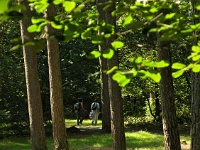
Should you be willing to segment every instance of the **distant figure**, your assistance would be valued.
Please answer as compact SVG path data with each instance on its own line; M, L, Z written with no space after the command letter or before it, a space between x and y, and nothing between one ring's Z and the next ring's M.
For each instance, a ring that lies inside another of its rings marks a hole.
M82 124L83 120L84 110L83 104L83 100L78 100L80 101L74 104L74 109L77 115L77 125L78 125Z
M97 125L98 118L100 109L100 106L98 102L93 102L91 105L91 109L90 116L89 116L92 121L92 124Z

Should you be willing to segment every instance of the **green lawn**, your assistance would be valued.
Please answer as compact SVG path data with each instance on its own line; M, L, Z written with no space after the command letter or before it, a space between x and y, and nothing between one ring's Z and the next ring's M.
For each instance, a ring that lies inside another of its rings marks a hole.
M126 132L126 135L127 147L131 149L143 149L148 150L146 149L153 150L162 150L163 148L163 136L159 134L155 134L145 131L140 131L134 132L128 131L130 132ZM70 150L83 149L83 148L88 149L93 148L91 147L111 148L112 144L112 139L110 134L91 134L93 135L77 136L70 136L69 134L68 141L70 146ZM0 150L29 150L31 149L30 142L29 138L17 137L11 137L13 138L9 138L2 140L0 140ZM91 129L94 128L100 128L101 125L99 121L99 125L95 126L91 126L91 121L89 120L84 120L83 124L80 128L86 128L91 127ZM76 121L74 120L66 120L66 125L67 127L76 125ZM51 150L53 149L53 142L51 138L48 138L47 141L48 149ZM181 136L181 141L185 141L189 144L190 140L189 136Z

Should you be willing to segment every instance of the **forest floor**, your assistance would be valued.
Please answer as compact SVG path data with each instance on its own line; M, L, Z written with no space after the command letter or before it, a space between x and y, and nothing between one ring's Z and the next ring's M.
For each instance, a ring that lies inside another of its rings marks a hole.
M88 125L83 125L78 126L72 126L68 128L67 129L68 136L69 135L73 137L82 137L91 135L102 134L102 131L100 126ZM138 124L140 125L135 125L127 126L125 129L126 131L131 132L142 131L146 131L152 133L154 133L162 135L163 134L162 127L161 125L143 124ZM178 128L181 135L189 135L189 127L187 126L182 126ZM184 150L189 150L190 148L190 143L186 141L182 140L181 143L181 149ZM99 148L90 147L92 148L87 148L87 149L88 150L112 150L112 148ZM141 150L143 149L137 148L137 150ZM81 150L86 150L86 149L80 149ZM131 150L133 149L129 149L127 150Z

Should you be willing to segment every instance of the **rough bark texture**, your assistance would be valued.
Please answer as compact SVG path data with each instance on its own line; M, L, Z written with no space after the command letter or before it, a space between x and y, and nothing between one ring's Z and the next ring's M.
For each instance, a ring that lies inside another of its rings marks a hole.
M101 87L101 95L102 113L102 131L105 133L110 133L111 131L110 111L110 103L108 87L108 77L103 71L107 70L107 60L102 57L99 58L100 65L100 69ZM98 23L99 21L99 23L103 20L105 20L105 11L103 11L104 6L104 0L96 0L97 9L99 13ZM107 44L106 40L104 40L102 44L99 45L99 51L103 52L103 50L104 50L108 47ZM101 32L100 30L99 32Z
M191 150L200 150L200 131L199 133L200 129L200 73L192 73L192 89L191 87L192 95L192 100L191 104L192 114L192 118L191 135Z
M113 144L113 149L116 150L125 150L126 148L125 135L124 130L124 126L123 109L123 105L121 95L121 90L118 84L113 80L112 79L112 75L109 75L109 91L111 107L111 125ZM118 63L118 57L117 52L110 61L109 59L108 65L110 69L112 67L117 65Z
M49 25L46 27L47 37L47 41L48 57L49 73L50 91L50 95L51 111L53 128L54 148L56 150L64 150L68 149L68 146L66 140L67 140L66 133L65 125L64 112L63 103L62 84L60 67L59 48L58 41L52 36L50 35L56 34L55 30L50 26ZM53 20L56 13L55 8L53 4L50 4L46 11L46 18L49 20Z
M200 150L200 116L200 73L192 73L192 75L191 80L192 78L191 87L191 95L192 99L191 103L192 117L191 134L191 150ZM193 10L193 14L199 14L200 11L196 11L198 10L194 8L198 5L197 4L198 0L191 0L191 2ZM198 36L200 32L194 32L194 37L195 39L194 44L196 45L199 39L198 40ZM194 22L194 24L199 23L200 19L195 19Z
M40 91L40 87L38 74L37 67L37 58L35 49L31 46L27 46L23 45L23 51L25 68L25 72L27 91L28 106L30 125L31 136L32 148L34 150L45 150L47 149L45 139L45 132L43 124L43 117L42 104ZM33 41L33 36L27 31L27 27L31 25L31 13L28 4L29 3L25 0L19 0L19 4L24 4L26 7L26 11L23 12L24 16L24 17L20 22L21 33L22 41L23 44L30 41Z
M162 119L163 125L164 139L165 149L168 150L181 150L179 133L178 128L178 126L176 118L176 113L175 100L174 93L173 80L172 75L171 66L168 67L160 70L161 74L160 90L162 107L162 113L163 117ZM159 35L158 38L158 48L159 60L164 60L170 62L171 65L171 60L170 47L168 42L160 42L159 39Z
M123 105L121 95L121 89L117 83L113 80L112 79L112 74L110 74L108 78L109 86L110 108L111 107L110 112L111 110L111 125L113 149L116 150L124 150L126 149L126 145L124 127L123 109ZM110 2L110 6L106 9L106 13L105 18L106 18L106 22L116 27L116 20L115 16L112 15L112 13L115 9L115 2L114 0ZM108 61L108 69L110 69L115 66L118 66L119 64L117 51L115 51L115 55L109 60ZM107 44L111 47L110 43L111 44L115 39L115 36L114 36L107 40ZM106 0L106 4L108 1Z
M102 72L107 69L107 61L102 58L100 58L100 63L101 69L100 67L101 83L101 95L102 111L102 131L105 133L110 133L111 131L111 123L110 119L111 121L110 110L110 100L109 96L108 81L108 76L104 73Z

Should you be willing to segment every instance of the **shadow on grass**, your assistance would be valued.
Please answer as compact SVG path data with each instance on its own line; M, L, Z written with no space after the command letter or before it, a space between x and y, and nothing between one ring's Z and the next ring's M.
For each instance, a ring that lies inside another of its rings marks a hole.
M3 150L29 150L31 149L30 140L26 138L19 138L15 137L17 138L12 138L4 139L1 141L0 142L0 149Z

